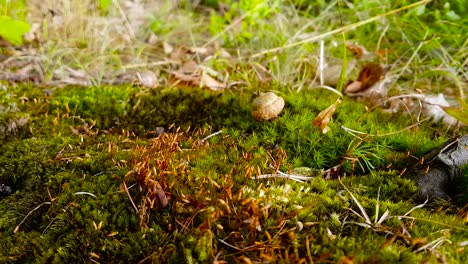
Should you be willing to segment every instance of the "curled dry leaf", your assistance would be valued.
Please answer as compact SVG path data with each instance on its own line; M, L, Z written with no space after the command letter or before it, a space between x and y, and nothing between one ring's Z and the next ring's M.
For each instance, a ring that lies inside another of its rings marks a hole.
M364 65L356 81L350 81L347 85L345 89L345 93L349 96L355 97L362 101L365 101L368 105L373 105L377 104L380 100L386 97L391 82L391 78L385 78L385 71L383 67L379 64L375 63L369 63Z
M315 119L313 121L313 125L319 127L322 131L322 133L326 133L331 129L327 126L330 121L335 111L338 104L341 103L341 99L337 99L337 101L326 109L319 113Z
M351 43L347 43L346 46L347 49L354 54L355 58L362 60L372 61L378 57L381 61L389 52L393 52L392 51L387 49L379 50L378 50L374 52L370 52L362 45L355 43L356 44Z
M178 72L172 72L169 79L169 84L176 86L186 86L205 87L210 89L214 91L218 91L226 89L228 84L220 82L214 78L210 76L207 68L197 65L193 62L186 62ZM214 72L215 71L209 71Z
M359 74L357 81L354 81L348 85L345 89L345 93L350 94L354 93L361 92L372 87L378 82L384 78L384 73L383 69L380 64L373 63L369 63L364 65Z

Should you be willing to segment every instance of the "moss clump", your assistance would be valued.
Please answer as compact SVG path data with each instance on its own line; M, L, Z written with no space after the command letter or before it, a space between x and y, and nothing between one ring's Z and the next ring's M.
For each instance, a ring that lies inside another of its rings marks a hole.
M402 116L396 116L377 111L367 112L363 106L347 99L339 107L329 133L324 135L312 123L313 118L336 99L325 91L307 91L284 95L286 107L281 116L271 122L255 123L250 114L251 93L228 91L221 94L213 94L205 91L170 89L158 91L143 91L130 87L69 88L55 91L52 96L45 96L38 88L20 87L8 92L22 93L28 100L11 99L7 104L16 103L15 114L31 116L21 133L14 133L0 137L0 184L10 185L14 193L0 199L0 260L4 262L27 263L78 263L92 260L104 263L147 261L177 263L209 263L217 256L220 261L296 261L335 262L349 258L359 263L378 262L402 263L435 260L436 256L419 248L438 239L445 239L438 249L449 262L466 262L466 255L457 243L464 240L467 235L462 217L437 210L448 208L417 209L405 216L414 206L408 199L418 191L410 180L399 177L407 152L417 155L445 141L445 136L434 140L435 130L422 126L417 132L407 131L384 137L356 138L340 128L342 126L372 134L392 132L406 127L411 122ZM372 221L371 226L363 220L363 212L337 179L325 180L319 176L308 183L291 182L283 179L253 180L255 176L280 170L287 172L301 166L319 169L340 166L344 184L355 197ZM224 132L206 140L202 139L219 130ZM376 225L386 210L389 217ZM156 127L164 127L165 133L157 135Z

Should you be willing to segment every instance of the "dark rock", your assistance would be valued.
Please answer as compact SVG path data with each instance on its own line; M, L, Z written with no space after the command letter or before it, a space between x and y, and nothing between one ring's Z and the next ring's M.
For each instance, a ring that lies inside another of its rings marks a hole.
M8 196L11 192L11 188L10 187L3 184L0 184L0 197Z
M468 164L468 134L464 136L450 140L441 146L425 154L412 168L407 171L406 175L414 180L419 189L419 193L413 198L416 202L423 202L427 200L432 201L438 199L450 199L458 194L466 188L466 184L461 167Z

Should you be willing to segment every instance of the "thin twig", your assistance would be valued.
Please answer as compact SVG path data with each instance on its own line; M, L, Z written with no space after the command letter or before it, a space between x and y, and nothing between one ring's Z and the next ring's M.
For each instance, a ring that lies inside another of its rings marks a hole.
M88 192L76 192L75 195L86 195L91 196L95 198L96 198L96 195L93 194Z
M342 98L343 98L343 94L334 88L330 86L322 85L313 88L322 88L330 91L337 94L338 95Z
M239 251L241 251L243 250L226 242L222 239L218 239L220 242L226 245Z
M45 202L41 204L36 207L29 212L19 224L15 227L14 232L15 233L17 233L20 227L25 221L35 210L39 209L42 205L46 205L46 204L50 205L53 203L49 202Z
M222 133L222 130L218 131L209 135L206 137L200 140L201 143L203 143L210 138Z
M371 22L375 21L383 17L395 14L402 11L416 7L420 5L427 4L433 0L423 0L385 13L348 25L341 27L337 29L315 36L296 42L279 47L274 48L263 51L249 56L249 58L255 58L260 57L266 54L280 51L285 49L295 47L307 43L323 39L329 36L339 33L345 32L367 24Z
M139 211L132 198L128 190L127 186L125 182L123 182L123 184L125 188L125 190L127 194L132 205L136 212L140 212Z
M287 174L280 171L276 171L278 172L275 174L265 174L258 176L254 176L250 178L252 179L256 179L275 178L281 178L290 179L299 182L303 182L312 180L315 177L300 176L302 175Z

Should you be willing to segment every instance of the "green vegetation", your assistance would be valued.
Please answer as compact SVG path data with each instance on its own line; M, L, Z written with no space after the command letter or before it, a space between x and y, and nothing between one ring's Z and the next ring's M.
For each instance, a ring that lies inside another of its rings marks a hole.
M437 247L449 261L464 262L467 256L456 245L466 237L463 220L452 213L426 209L418 209L409 214L409 219L390 218L372 229L359 226L364 221L347 208L360 211L337 180L325 180L319 177L308 183L297 183L281 179L257 180L250 179L260 173L274 173L273 167L285 171L295 167L328 168L344 162L343 172L354 176L343 178L344 182L369 214L378 218L388 209L390 216L404 216L414 206L409 202L416 189L412 181L398 177L399 169L408 151L417 156L443 142L445 138L431 139L439 129L421 127L417 134L410 130L387 137L359 141L338 127L342 125L370 133L395 131L410 124L406 117L378 112L366 112L364 107L346 98L328 134L322 135L319 129L311 125L311 119L334 99L327 91L285 93L287 108L279 118L271 122L257 123L251 118L248 103L251 99L250 95L231 92L216 94L196 90L180 89L149 91L129 87L71 88L56 90L52 96L46 96L37 88L23 86L2 92L2 96L15 94L8 103L18 105L13 116L31 115L28 124L2 138L0 182L12 187L14 193L1 200L0 217L2 261L52 263L97 261L105 263L113 262L117 259L127 262L149 261L177 263L195 261L203 263L212 260L222 249L222 259L275 259L337 261L346 256L359 261L397 262L434 261L436 256L416 249L432 241L448 241ZM140 188L148 185L149 178L160 184L169 202L168 206L163 208L151 189ZM204 142L199 140L221 128L223 133ZM154 138L156 126L166 127L167 133ZM123 185L124 181L140 213L135 211ZM401 233L403 225L409 233ZM447 234L436 230L450 230ZM394 162L392 169L385 167Z
M177 5L146 2L149 18L142 22L139 6L125 7L123 1L60 1L46 17L35 17L36 11L49 6L31 1L6 1L0 10L10 19L24 21L29 11L33 21L41 23L43 39L32 57L41 63L30 67L41 72L42 83L33 84L2 82L0 88L0 185L11 187L11 193L0 192L0 263L233 263L237 262L308 263L467 263L467 195L421 207L410 200L418 191L413 181L401 176L403 169L427 152L457 134L466 133L466 128L448 128L442 123L422 122L417 113L389 112L379 106L371 106L345 96L337 108L326 135L312 123L318 114L336 101L338 95L325 89L313 89L319 57L319 40L324 40L326 62L354 59L343 47L346 42L358 43L370 51L381 51L376 59L389 66L387 73L393 80L389 94L396 95L420 91L446 94L465 102L467 41L466 4L462 1L422 3L392 16L381 15L411 4L406 1L372 1L336 2L300 0L178 1ZM285 99L285 108L278 118L268 122L257 122L251 116L251 103L258 92L275 90ZM177 78L174 72L181 72L188 61L202 68L188 73L213 76L230 84L219 91L211 91L200 80ZM301 170L316 176L307 183L281 178L258 178L276 172L292 173ZM146 89L142 78L145 69L155 74L158 84ZM321 35L343 26L345 34ZM86 84L57 87L60 77L73 84ZM353 29L345 27L370 18L376 18ZM358 74L354 69L344 81L355 79ZM0 36L14 44L18 44L1 31ZM317 171L331 169L328 178ZM8 69L12 71L25 66L18 63ZM468 166L464 166L464 176L468 180ZM21 57L12 56L10 61L21 61ZM453 109L458 115L467 109Z

